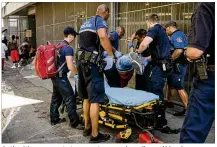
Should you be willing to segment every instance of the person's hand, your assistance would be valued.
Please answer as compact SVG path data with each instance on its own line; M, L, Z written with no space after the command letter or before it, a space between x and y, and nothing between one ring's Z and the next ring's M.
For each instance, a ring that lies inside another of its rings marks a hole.
M122 53L116 50L115 50L114 54L116 58L120 58L122 55Z
M128 47L131 48L131 47L134 48L133 42L128 42Z
M74 74L74 80L77 81L78 81L79 78L78 74Z
M108 70L111 69L114 63L114 56L107 56L107 57L103 59L106 63L106 65L104 69L104 70Z
M143 65L146 66L150 61L150 59L149 58L145 58L143 61Z
M130 37L128 37L127 40L127 42L132 42L132 38Z

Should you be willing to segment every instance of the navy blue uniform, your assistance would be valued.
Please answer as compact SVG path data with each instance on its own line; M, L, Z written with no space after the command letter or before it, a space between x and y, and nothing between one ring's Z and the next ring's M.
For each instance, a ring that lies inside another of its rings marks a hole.
M155 62L161 60L166 60L170 58L171 57L170 52L171 46L169 40L165 31L161 25L160 24L156 24L155 26L149 29L146 36L148 36L152 38L153 40L150 44L149 46L152 60L151 64L152 64L151 72L149 77L152 79L150 79L151 81L150 85L151 87L151 92L152 92L160 97L160 100L164 100L163 88L164 88L166 78L166 74L162 71L162 65L158 65L153 62Z
M182 49L183 51L183 53L174 61L177 66L178 66L179 70L179 72L173 72L168 78L168 84L173 88L177 90L185 89L184 88L184 79L187 68L187 64L185 62L183 58L184 51L187 47L187 38L183 32L179 30L177 30L173 32L173 33L170 37L170 41L172 45L173 49L173 53L176 49Z
M193 79L193 86L190 93L188 105L185 118L180 135L180 143L201 143L205 142L205 140L209 132L215 117L215 73L212 69L207 69L208 79L202 81L197 74ZM208 59L208 65L215 65L215 3L200 3L195 10L192 16L191 22L192 24L189 34L189 47L193 47L203 51L204 55L209 54L210 56Z
M103 103L104 101L105 94L103 73L100 73L96 64L90 64L91 68L90 68L86 65L81 62L83 61L77 61L77 65L79 78L78 83L78 94L81 98L88 99L90 103ZM89 19L83 23L81 27L79 32L80 34L80 45L81 49L90 52L96 51L98 52L100 48L100 40L98 39L97 30L101 28L105 28L107 31L107 24L105 20L104 20L99 16L94 16Z
M74 92L70 83L67 76L68 69L67 64L65 64L62 70L62 75L61 77L58 73L56 77L51 79L53 84L53 90L51 103L50 110L50 114L51 120L52 122L56 122L59 118L59 112L58 110L63 101L65 103L70 121L72 121L72 122L78 118L78 116L76 112L76 101L75 97ZM60 66L66 61L66 56L74 56L73 48L72 48L69 46L65 46L60 49L59 67ZM64 43L69 45L69 43L65 40L60 43L60 44Z
M109 35L111 38L111 43L113 47L117 50L118 50L120 37L119 36L117 32L115 30L114 32L110 32Z
M136 74L136 78L135 89L137 90L141 90L150 92L151 91L150 87L152 87L148 84L150 84L150 79L149 77L151 69L151 65L149 64L147 64L144 70L143 75ZM149 57L150 55L150 51L148 47L146 50L141 53L142 57ZM136 48L139 48L139 44L140 45L138 42Z

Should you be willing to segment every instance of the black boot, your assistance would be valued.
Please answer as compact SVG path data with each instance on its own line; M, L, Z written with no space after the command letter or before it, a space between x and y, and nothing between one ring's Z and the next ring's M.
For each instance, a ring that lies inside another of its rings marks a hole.
M174 113L173 116L184 116L185 114L186 109L183 109L183 111Z

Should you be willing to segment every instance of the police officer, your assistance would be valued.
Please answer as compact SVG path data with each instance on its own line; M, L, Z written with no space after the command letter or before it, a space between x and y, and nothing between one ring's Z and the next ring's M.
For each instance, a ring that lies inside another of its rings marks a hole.
M141 54L144 60L143 61L147 62L144 70L142 75L138 74L136 74L136 76L135 89L138 90L150 91L150 87L149 83L150 83L149 79L150 71L150 64L148 64L149 58L151 58L149 48L148 49L142 52ZM140 29L136 31L129 39L128 46L132 52L131 48L136 49L138 49L140 44L143 40L145 37L147 33L148 32L144 29ZM136 47L134 47L133 42L134 40L138 40L137 41Z
M209 132L215 117L215 56L215 3L207 2L209 3L199 3L194 12L192 16L191 21L192 25L189 34L189 44L187 49L186 54L187 59L191 61L196 62L197 69L197 74L193 80L193 87L192 87L184 122L182 128L180 135L180 143L201 143L205 142L205 140ZM204 64L203 57L206 59Z
M69 45L75 38L78 34L74 29L70 27L66 27L64 30L64 40L60 42L60 46L62 44L66 44L66 46L62 47L59 52L60 56L58 62L59 66L61 66L65 64L59 74L55 77L51 79L53 84L53 90L51 103L50 108L51 125L55 125L59 123L64 122L65 120L59 118L59 112L58 110L63 100L65 104L68 114L68 116L70 120L70 126L74 128L78 127L79 122L79 118L76 112L76 101L73 89L68 79L67 74L70 70L75 76L76 79L77 77L77 70L75 66L74 64L73 66L74 57L74 53L73 49Z
M125 28L121 26L119 26L115 29L117 30L109 33L109 38L111 41L111 43L114 49L118 50L119 46L119 42L122 37L124 36L125 32Z
M174 95L175 90L177 90L178 94L180 97L184 105L184 110L180 112L177 112L172 115L176 116L180 116L184 115L187 107L188 97L187 93L184 89L184 79L187 68L187 64L186 60L184 56L184 51L187 47L187 39L184 33L181 31L177 29L177 25L176 22L172 21L169 21L165 26L166 32L168 35L170 39L170 42L173 48L172 53L172 58L174 66L174 70L172 74L172 75L169 76L167 80L168 84L168 96L167 98L169 107L173 107L172 98Z
M147 20L146 23L149 30L148 31L145 38L143 40L139 47L138 52L139 53L141 53L148 48L148 45L150 47L151 59L151 63L152 67L151 68L151 72L149 76L151 78L151 82L150 87L151 85L151 90L154 94L159 95L160 100L164 100L163 88L164 88L166 76L170 71L170 57L171 59L170 50L171 48L169 40L165 31L163 27L158 23L159 19L158 15L154 14L150 14L152 15L149 15Z
M98 62L94 59L98 59L99 56L103 61L103 56L100 55L103 54L103 49L107 50L108 56L105 60L107 62L106 69L110 69L113 65L114 55L113 57L112 47L108 35L107 30L108 32L107 22L106 22L109 16L109 8L104 4L97 7L96 16L92 17L83 23L80 29L80 48L78 52L78 61L77 63L79 79L78 82L78 95L84 99L83 106L84 119L85 123L85 128L83 132L83 136L87 136L91 135L90 140L91 143L103 142L110 139L110 135L98 132L99 108L99 103L103 103L105 95L104 82L103 72L99 71L101 66L98 65L102 62ZM91 120L91 126L90 123L90 118Z
M111 44L113 47L113 51L115 55L117 54L121 55L121 53L117 51L119 46L119 40L124 36L125 32L125 28L121 26L120 26L118 27L117 27L116 31L110 32L109 34L109 38L111 42ZM120 78L119 74L115 65L114 63L112 67L112 68L108 70L105 70L104 72L107 80L110 87L121 87Z

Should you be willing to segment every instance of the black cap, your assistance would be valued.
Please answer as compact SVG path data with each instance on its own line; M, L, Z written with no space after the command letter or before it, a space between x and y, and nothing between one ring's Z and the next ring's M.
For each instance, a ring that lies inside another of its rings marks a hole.
M165 28L169 27L170 26L178 27L177 26L177 25L175 21L169 21L169 22L165 24Z
M74 36L79 35L79 33L74 30L74 28L67 26L64 30L64 35L70 35L70 34Z

